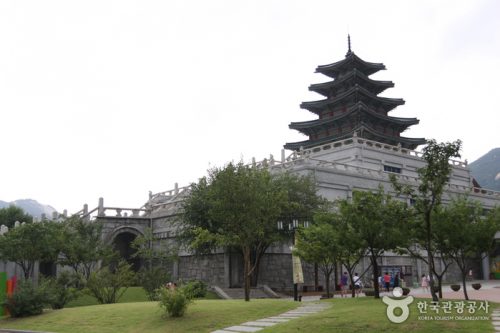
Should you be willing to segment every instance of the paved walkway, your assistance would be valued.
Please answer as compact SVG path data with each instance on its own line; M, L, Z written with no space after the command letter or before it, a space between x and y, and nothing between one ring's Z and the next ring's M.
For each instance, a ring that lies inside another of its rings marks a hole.
M494 327L496 333L499 333L500 331L500 309L497 309L493 311L491 315L492 323Z
M272 316L267 318L251 321L246 322L239 325L227 327L220 330L213 331L212 333L219 333L252 332L256 332L268 327L272 326L292 320L298 318L319 312L324 310L330 306L330 304L308 303L306 302L301 306L295 309L281 314L277 316Z
M475 281L467 282L467 292L470 300L487 300L492 302L496 302L500 303L500 280L490 280L488 281ZM452 291L449 285L443 285L443 298L448 299L465 299L462 288L462 285L458 292ZM430 292L425 291L421 288L411 288L411 293L409 294L416 297L429 298L431 297ZM473 283L481 283L481 290L474 290L471 285Z

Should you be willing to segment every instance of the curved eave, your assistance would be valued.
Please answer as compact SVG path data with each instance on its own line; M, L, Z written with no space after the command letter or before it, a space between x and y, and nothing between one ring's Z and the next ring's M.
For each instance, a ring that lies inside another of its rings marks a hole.
M413 150L420 145L426 144L425 138L391 137L378 132L366 126L360 126L347 133L337 136L331 136L316 140L307 140L298 142L286 143L284 146L285 149L294 150L299 150L301 147L305 149L333 142L342 140L353 137L355 132L359 132L360 130L368 132L373 137L375 137L374 141L377 141L382 143L391 144L397 146L399 143L404 148ZM365 133L360 136L365 138Z
M375 118L395 124L404 127L405 129L410 126L418 124L419 120L416 118L410 118L396 117L386 116L375 112L371 110L364 105L355 105L357 106L350 107L347 112L334 117L328 118L318 119L309 121L297 122L293 122L289 124L289 129L294 129L300 131L306 129L312 129L316 127L328 127L329 124L340 121L344 118L347 118L356 113L361 112L365 113Z
M355 80L357 83L358 79L359 79L365 82L370 86L369 90L372 90L375 95L380 93L389 88L395 87L393 81L381 81L373 80L357 70L354 70L349 73L335 80L317 84L313 84L309 86L309 90L316 92L324 96L329 96L331 91L333 91L338 87L340 87L351 80Z
M329 105L333 106L353 94L360 93L373 100L385 105L384 109L388 112L396 107L405 103L403 99L390 98L382 97L375 95L370 92L362 87L356 85L356 86L341 94L332 99L326 99L317 101L305 102L301 103L300 107L309 111L317 114Z
M373 74L378 71L386 69L385 65L381 63L375 63L367 62L363 60L354 54L354 52L349 52L343 60L331 64L325 65L321 65L316 68L316 72L326 75L330 77L335 78L339 75L339 73L347 71L352 68L356 68L361 71L367 76Z

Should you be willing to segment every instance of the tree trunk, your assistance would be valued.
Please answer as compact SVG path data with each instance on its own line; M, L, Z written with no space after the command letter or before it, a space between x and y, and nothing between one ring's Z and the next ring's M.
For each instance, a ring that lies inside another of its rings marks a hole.
M319 282L318 269L318 264L316 263L314 263L314 290L317 291L318 291Z
M248 249L243 249L244 270L244 285L245 301L249 301L250 299L251 278L251 272L250 274L251 269L250 256L250 250Z
M464 272L466 271L462 272L462 281L463 289L465 300L469 300L468 293L467 295L466 282L466 272Z
M373 268L373 274L374 294L374 298L380 298L380 290L378 282L378 264L377 259L372 250L371 260Z
M338 285L338 270L337 261L334 266L334 295L335 293L337 289L336 289Z
M443 298L442 291L442 281L444 273L443 275L436 275L438 280L439 294L439 298L441 299Z
M326 286L327 298L330 298L330 280L331 272L327 273L325 273L325 282Z
M427 249L428 253L427 252L428 259L428 269L430 281L429 283L430 285L430 290L433 301L437 302L439 300L434 290L434 280L433 276L434 268L434 261L432 255L432 250L431 246L432 246L431 242L432 238L431 225L431 211L429 210L425 212L426 234Z

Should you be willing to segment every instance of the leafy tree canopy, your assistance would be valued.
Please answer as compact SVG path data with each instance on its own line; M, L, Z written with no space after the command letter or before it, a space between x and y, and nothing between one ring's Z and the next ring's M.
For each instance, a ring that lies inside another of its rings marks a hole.
M36 261L47 262L55 262L60 251L61 239L61 224L56 222L45 221L38 223L28 223L12 229L0 237L0 258L4 260L15 262L22 268L25 278L27 279L32 276L34 265Z
M210 170L208 176L201 179L197 184L193 184L191 193L184 203L184 214L183 218L184 228L183 238L191 248L202 253L207 253L219 247L228 247L237 249L243 254L244 264L245 289L249 292L250 276L256 268L262 255L270 245L284 237L283 231L278 230L277 225L278 220L289 220L296 217L312 217L312 209L320 205L322 201L316 194L315 185L310 179L282 173L272 175L267 169L250 167L246 166L241 163L236 164L230 163L223 168L217 168Z
M22 208L12 205L8 207L0 209L0 225L5 225L9 228L13 228L16 221L29 223L33 222L33 217L25 212Z

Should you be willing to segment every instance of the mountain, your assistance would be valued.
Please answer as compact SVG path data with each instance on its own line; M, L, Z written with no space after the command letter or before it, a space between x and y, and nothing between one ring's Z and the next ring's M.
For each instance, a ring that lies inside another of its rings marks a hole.
M500 191L500 148L495 148L475 161L469 164L469 167L473 176L480 185L481 187L492 190Z
M10 206L8 205L13 205L23 209L26 213L34 217L41 218L43 213L48 219L52 218L52 214L57 211L52 207L48 205L44 205L32 199L20 199L22 200L17 200L10 202L0 201L0 208L4 208Z

